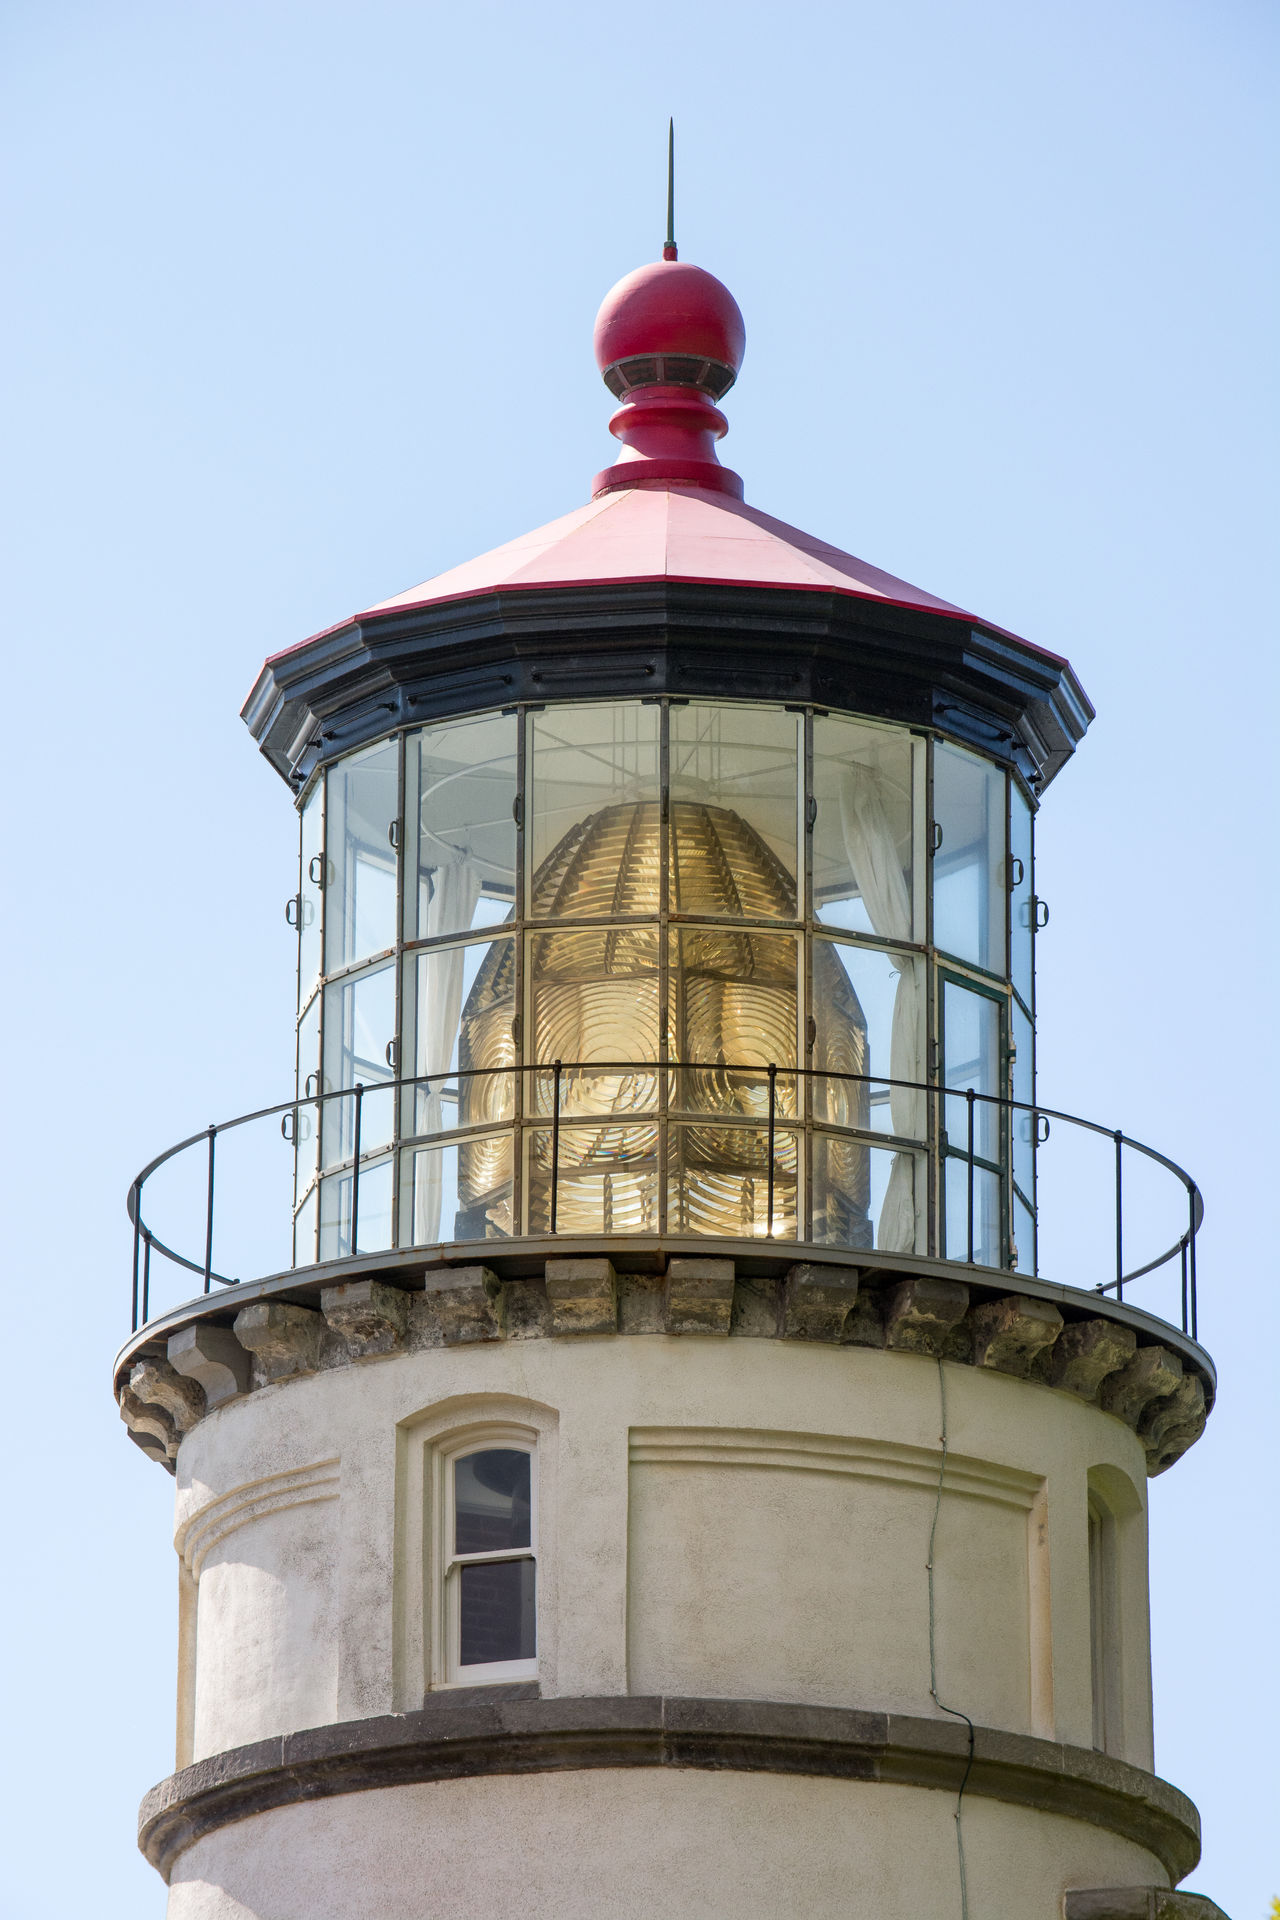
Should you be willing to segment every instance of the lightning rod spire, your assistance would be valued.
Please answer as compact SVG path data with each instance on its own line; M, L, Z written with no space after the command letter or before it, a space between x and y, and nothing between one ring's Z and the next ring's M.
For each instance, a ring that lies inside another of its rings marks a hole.
M675 238L674 223L674 120L672 116L669 121L667 199L667 228L662 257L664 261L674 261L678 259L678 252Z

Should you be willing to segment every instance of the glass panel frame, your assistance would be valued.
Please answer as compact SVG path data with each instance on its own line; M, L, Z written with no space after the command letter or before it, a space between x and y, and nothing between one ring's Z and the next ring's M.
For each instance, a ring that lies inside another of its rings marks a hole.
M932 787L933 848L931 861L934 945L943 953L992 975L1007 979L1007 772L1004 767L944 740L934 743Z

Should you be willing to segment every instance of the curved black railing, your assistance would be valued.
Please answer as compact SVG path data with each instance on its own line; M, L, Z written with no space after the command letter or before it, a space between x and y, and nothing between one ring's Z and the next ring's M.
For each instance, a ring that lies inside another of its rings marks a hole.
M798 1133L805 1127L801 1116L778 1113L778 1081L824 1081L920 1094L932 1103L933 1127L929 1140L819 1119L818 1130L870 1147L962 1161L966 1169L967 1247L963 1264L975 1264L975 1179L993 1163L976 1151L975 1114L980 1106L997 1108L1010 1122L1017 1113L1029 1116L1034 1152L1042 1152L1055 1122L1111 1142L1114 1154L1114 1266L1091 1290L1123 1299L1125 1287L1175 1261L1180 1263L1182 1331L1198 1338L1196 1241L1205 1208L1195 1180L1168 1156L1117 1129L1037 1103L929 1082L802 1067L699 1061L602 1061L478 1068L392 1078L293 1098L209 1127L167 1148L140 1171L128 1189L127 1210L133 1229L132 1328L135 1333L150 1317L151 1265L153 1253L201 1279L204 1293L241 1282L214 1269L217 1140L237 1129L278 1117L285 1140L295 1142L299 1113L345 1100L354 1102L351 1155L321 1169L324 1177L351 1174L349 1246L357 1249L364 1097L418 1088L428 1092L466 1080L509 1075L533 1076L551 1083L551 1111L526 1111L522 1124L550 1128L549 1232L558 1232L563 1089L572 1075L634 1073L658 1077L663 1090L662 1111L682 1120L703 1124L747 1123L767 1132L767 1232L755 1237L782 1245L792 1236L774 1233L777 1130ZM1163 1168L1183 1188L1187 1224L1160 1253L1125 1270L1125 1151ZM203 1258L194 1258L167 1244L144 1220L141 1202L147 1181L166 1165L202 1146L206 1153ZM728 1114L700 1107L667 1107L670 1074L710 1071L739 1080L752 1079L768 1090L767 1116ZM962 1149L948 1136L944 1123L947 1102L964 1101L965 1139ZM412 1142L414 1146L468 1141L482 1129L453 1128ZM656 1119L654 1112L596 1113L576 1117L600 1124ZM508 1119L483 1125L488 1134L517 1124ZM381 1162L393 1148L383 1142L374 1151ZM954 1252L938 1256L957 1262Z

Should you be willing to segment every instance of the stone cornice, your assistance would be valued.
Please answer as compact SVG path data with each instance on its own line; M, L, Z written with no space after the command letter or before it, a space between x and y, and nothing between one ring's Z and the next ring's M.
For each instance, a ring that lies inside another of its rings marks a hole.
M1166 1323L1107 1297L1027 1278L1011 1293L1007 1273L906 1256L796 1258L802 1247L762 1254L758 1243L635 1241L609 1249L629 1270L571 1240L484 1242L447 1263L416 1252L370 1256L290 1272L189 1303L137 1333L116 1358L116 1384L122 1415L143 1449L172 1460L180 1437L209 1409L242 1392L361 1360L425 1348L529 1338L652 1333L785 1339L934 1355L1067 1391L1116 1415L1140 1433L1152 1472L1162 1471L1199 1436L1215 1388L1212 1364L1201 1348Z
M198 1299L146 1325L117 1355L114 1382L123 1420L142 1449L171 1467L182 1436L211 1409L240 1394L348 1364L419 1350L485 1342L643 1334L775 1339L930 1355L1067 1392L1118 1417L1140 1435L1151 1475L1164 1471L1200 1436L1215 1388L1212 1362L1198 1345L1166 1323L1105 1296L1027 1278L1012 1292L1008 1273L909 1256L847 1255L798 1247L762 1252L758 1242L628 1240L603 1257L597 1243L543 1240L485 1241L444 1261L418 1250L362 1257L289 1272Z
M315 1798L415 1783L543 1771L656 1766L768 1772L917 1786L973 1795L1092 1823L1148 1850L1176 1883L1199 1858L1199 1820L1194 1806L1181 1792L1152 1774L1094 1751L988 1728L975 1728L971 1771L966 1728L948 1721L851 1709L718 1699L611 1696L538 1700L532 1687L495 1688L434 1697L422 1711L306 1729L219 1753L171 1776L147 1794L139 1813L139 1846L166 1879L181 1851L203 1836L252 1815Z

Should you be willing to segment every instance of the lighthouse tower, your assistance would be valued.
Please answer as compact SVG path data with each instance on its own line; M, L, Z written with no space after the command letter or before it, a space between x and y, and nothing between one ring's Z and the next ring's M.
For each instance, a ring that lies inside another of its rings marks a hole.
M175 1475L181 1612L176 1771L144 1799L139 1843L168 1884L170 1920L425 1920L464 1914L566 1920L1170 1920L1219 1910L1173 1890L1199 1857L1195 1808L1153 1770L1145 1488L1200 1435L1215 1376L1195 1336L1196 1187L1163 1155L1037 1102L1034 814L1092 715L1068 662L760 512L716 455L746 336L730 292L669 248L606 297L594 335L619 447L585 507L268 659L243 714L299 810L297 1084L277 1107L182 1142L134 1183L134 1328L116 1363L116 1395L133 1440ZM240 1175L289 1166L291 1250L256 1271L228 1264ZM157 1212L161 1178L186 1166L193 1211L185 1240ZM1157 1231L1149 1175L1165 1182L1169 1229Z

